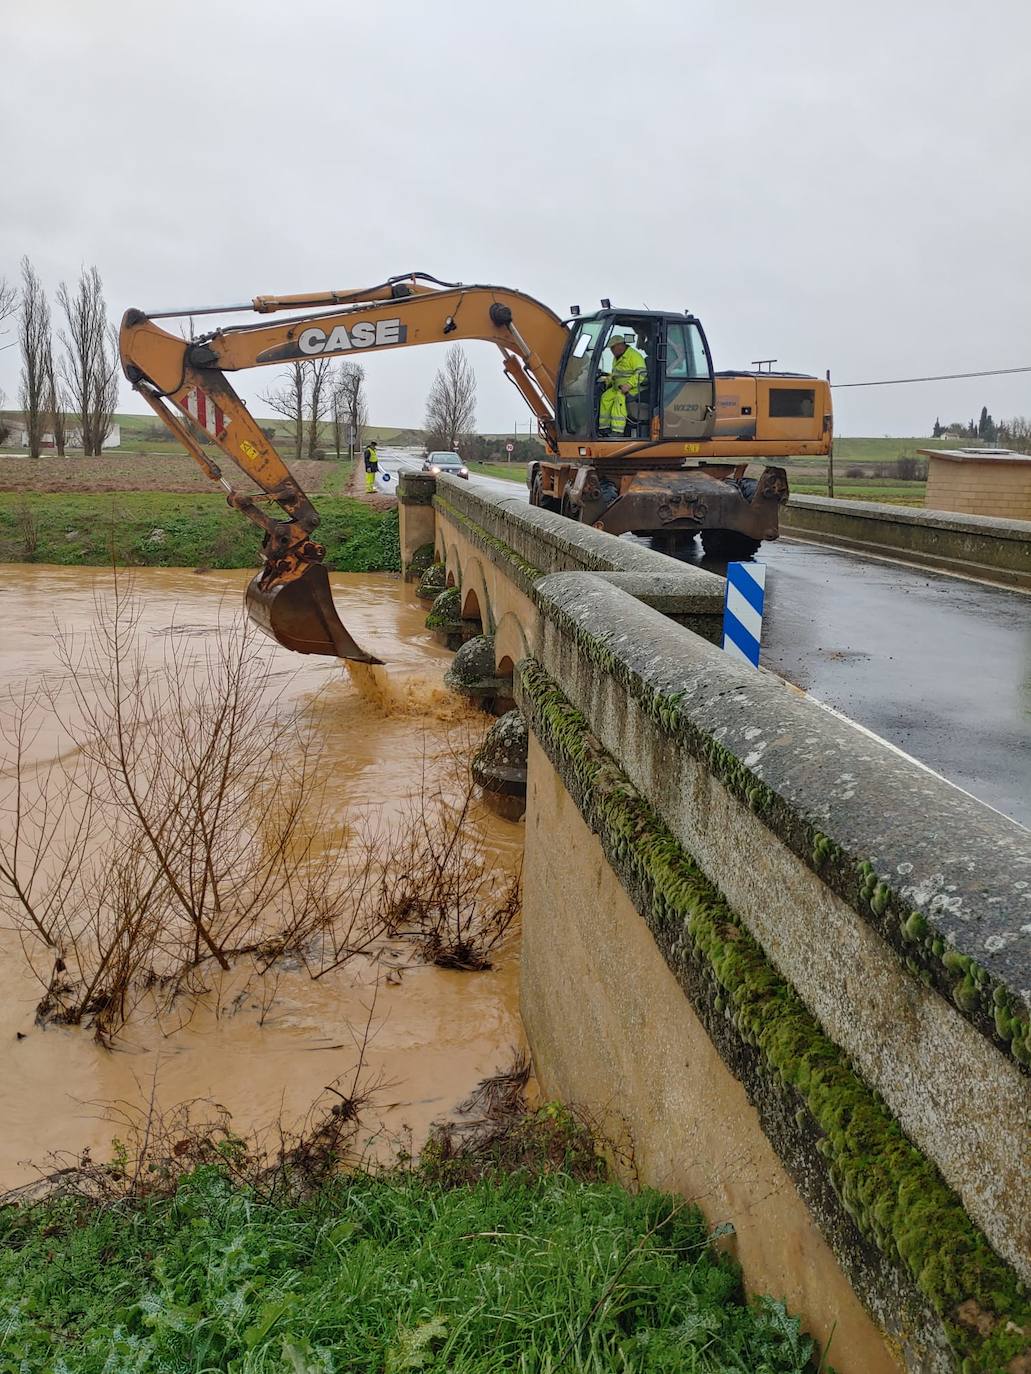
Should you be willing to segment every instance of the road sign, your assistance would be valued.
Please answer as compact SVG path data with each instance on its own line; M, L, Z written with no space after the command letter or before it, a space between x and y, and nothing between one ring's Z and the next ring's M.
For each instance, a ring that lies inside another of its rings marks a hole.
M506 445L506 451L511 454L514 450L514 444L509 441Z
M723 649L736 659L758 668L759 663L766 566L760 563L731 562L727 566L723 636Z

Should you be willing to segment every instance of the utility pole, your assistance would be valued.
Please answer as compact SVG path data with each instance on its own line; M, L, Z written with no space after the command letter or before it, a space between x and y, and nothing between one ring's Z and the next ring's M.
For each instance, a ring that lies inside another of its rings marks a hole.
M828 496L834 498L834 477L833 454L833 430L832 433L832 438L828 456ZM829 388L831 383L831 376L830 369L826 370L826 380Z

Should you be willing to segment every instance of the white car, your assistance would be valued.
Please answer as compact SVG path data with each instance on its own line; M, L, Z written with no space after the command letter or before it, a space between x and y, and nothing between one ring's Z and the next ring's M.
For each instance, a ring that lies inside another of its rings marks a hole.
M422 465L422 471L434 475L438 475L442 473L468 479L470 473L458 454L453 452L434 451L428 454Z

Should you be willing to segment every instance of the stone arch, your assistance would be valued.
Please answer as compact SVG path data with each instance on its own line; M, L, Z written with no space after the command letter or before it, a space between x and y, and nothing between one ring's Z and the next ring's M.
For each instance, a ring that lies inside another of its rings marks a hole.
M446 587L462 587L462 570L456 544L452 544L446 553L444 560L446 567Z
M478 596L475 588L467 584L463 587L460 613L462 620L477 620L486 630Z
M506 676L514 672L514 665L530 653L524 629L518 618L512 611L503 615L495 630L495 660L499 676ZM506 665L503 672L502 664Z
M481 565L478 559L470 558L463 570L462 585L463 595L461 615L463 619L479 620L484 633L492 633L494 621L489 593Z

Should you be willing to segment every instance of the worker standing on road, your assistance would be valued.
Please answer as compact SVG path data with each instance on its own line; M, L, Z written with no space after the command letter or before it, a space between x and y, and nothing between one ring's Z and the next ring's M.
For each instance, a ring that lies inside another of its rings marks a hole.
M374 492L376 475L378 471L378 458L375 438L370 440L364 451L364 465L366 476L366 493Z
M613 358L612 371L604 379L608 382L600 397L599 435L623 436L627 422L627 398L636 399L647 382L647 366L645 358L637 349L629 346L624 335L614 335L609 344Z

